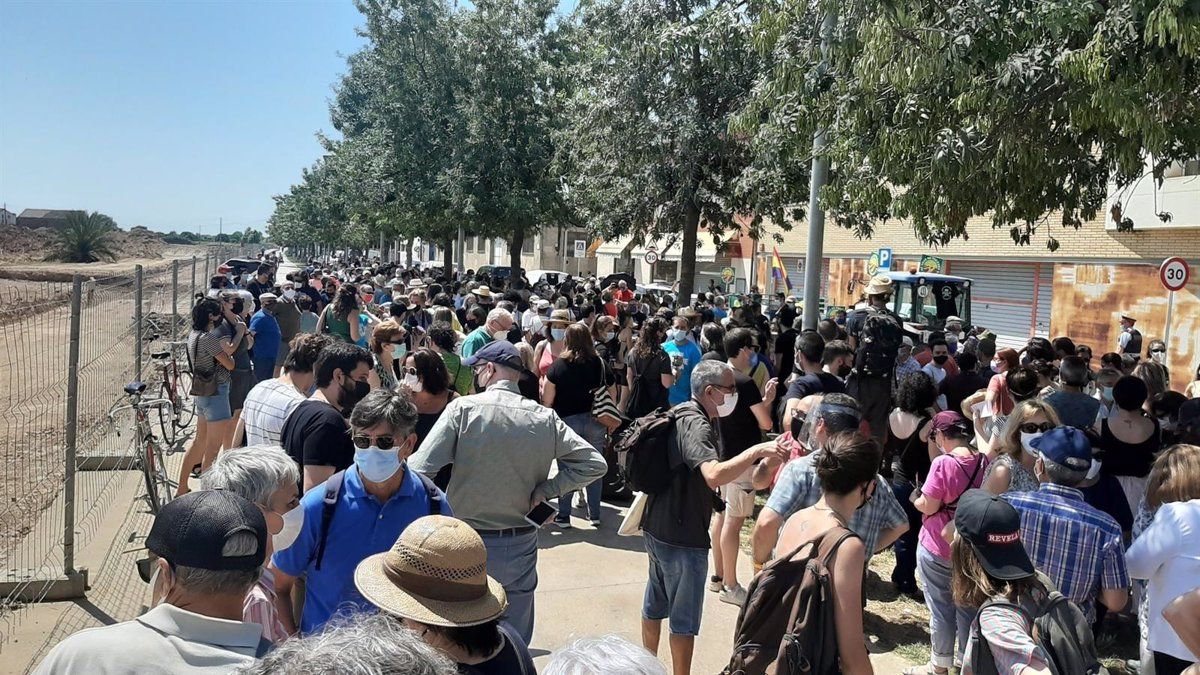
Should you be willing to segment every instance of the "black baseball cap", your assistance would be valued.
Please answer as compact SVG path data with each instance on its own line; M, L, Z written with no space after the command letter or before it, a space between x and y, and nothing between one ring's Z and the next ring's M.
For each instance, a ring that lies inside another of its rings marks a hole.
M267 529L264 515L259 507L234 493L223 490L204 490L183 495L163 506L155 519L146 541L147 549L165 559L171 564L217 571L250 570L261 566L265 560ZM230 539L240 533L250 533L256 538L257 546L253 553L237 556L223 555L222 551Z
M1035 568L1020 538L1021 523L1019 514L1013 506L1004 500L982 489L975 488L967 491L958 501L954 521L958 536L963 537L973 548L984 570L996 579L1011 580L1024 578L1035 574Z

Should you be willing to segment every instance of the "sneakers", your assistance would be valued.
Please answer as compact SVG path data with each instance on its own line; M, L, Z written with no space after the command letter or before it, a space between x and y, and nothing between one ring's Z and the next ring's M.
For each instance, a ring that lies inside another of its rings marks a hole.
M553 523L560 529L571 529L572 525L569 519L567 520L562 520L555 518Z
M600 528L601 526L601 520L598 518L591 520L591 525L595 528Z
M707 585L707 590L716 593L720 593L723 589L722 577L713 575L710 579Z
M747 597L747 590L739 584L731 588L724 586L720 593L719 599L723 602L738 606L744 605Z

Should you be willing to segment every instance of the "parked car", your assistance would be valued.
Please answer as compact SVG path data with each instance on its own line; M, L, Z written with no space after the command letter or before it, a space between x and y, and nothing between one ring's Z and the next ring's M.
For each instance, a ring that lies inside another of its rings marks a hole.
M554 270L536 269L527 273L527 278L531 287L535 287L541 283L544 283L552 287L556 287L569 275L565 272Z

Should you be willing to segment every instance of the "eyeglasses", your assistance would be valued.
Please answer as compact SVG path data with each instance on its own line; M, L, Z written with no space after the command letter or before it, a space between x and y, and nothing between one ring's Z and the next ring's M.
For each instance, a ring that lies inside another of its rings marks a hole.
M395 445L395 439L391 435L372 437L365 435L354 435L352 438L353 444L360 449L367 449L372 447L373 442L375 447L381 450L387 450L392 449Z
M1019 429L1021 433L1045 433L1054 428L1054 425L1050 423L1037 423L1027 422L1020 425Z
M736 385L727 386L718 384L712 384L713 387L722 391L732 392L736 390Z

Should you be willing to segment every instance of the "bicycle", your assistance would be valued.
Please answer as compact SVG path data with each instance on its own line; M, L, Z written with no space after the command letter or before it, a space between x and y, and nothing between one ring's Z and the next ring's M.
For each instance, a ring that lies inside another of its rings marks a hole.
M178 352L188 347L186 341L162 343L166 350L151 352L150 357L161 373L161 381L159 385L159 397L168 401L170 406L158 408L158 421L164 442L170 445L174 445L178 431L187 428L191 423L195 414L195 405L190 393L192 382L190 369L179 361Z
M107 416L110 423L114 423L115 414L129 410L134 412L135 445L134 462L137 469L141 471L145 483L146 495L142 498L146 500L153 515L157 515L160 508L171 500L177 485L169 476L163 448L154 434L147 412L154 408L161 409L172 404L165 398L143 400L142 395L148 386L142 382L131 382L123 386L130 402L128 405L115 405L109 411ZM121 435L117 427L117 436Z

